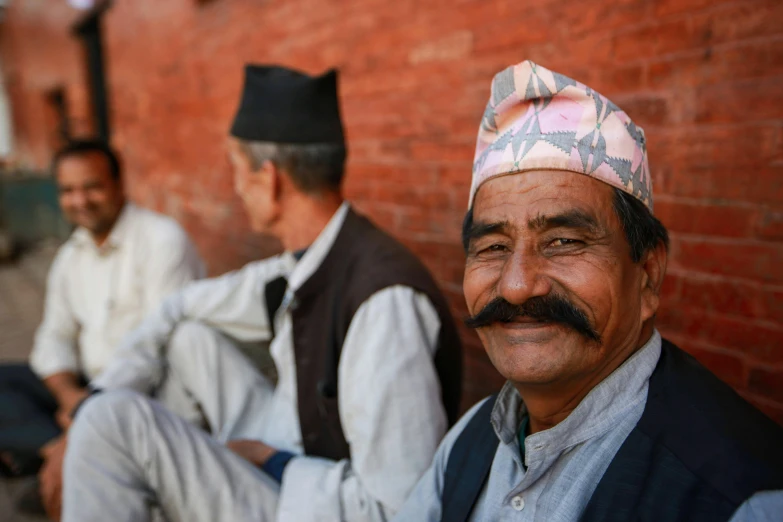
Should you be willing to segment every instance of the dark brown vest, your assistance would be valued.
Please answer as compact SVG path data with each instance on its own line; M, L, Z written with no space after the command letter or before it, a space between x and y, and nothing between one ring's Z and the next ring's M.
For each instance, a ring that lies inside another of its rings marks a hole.
M428 296L439 316L441 327L434 361L441 385L442 401L451 426L457 420L460 400L462 367L461 342L447 303L428 271L412 253L365 218L349 211L332 247L317 270L295 293L295 301L291 308L297 381L299 420L306 454L337 460L350 457L350 449L343 432L337 400L339 392L338 367L342 346L354 314L365 301L378 291L394 285L408 286ZM272 293L280 294L280 283L268 285L267 305L275 309Z

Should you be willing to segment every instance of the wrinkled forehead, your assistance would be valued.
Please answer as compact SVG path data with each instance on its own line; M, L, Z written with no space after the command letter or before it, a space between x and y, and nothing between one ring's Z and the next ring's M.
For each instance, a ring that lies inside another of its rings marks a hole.
M477 191L473 206L473 222L506 222L515 227L531 228L527 225L543 218L576 212L592 217L599 224L606 227L619 225L613 207L614 191L612 187L600 181L584 175L562 171L541 170L512 174L496 177L485 182Z

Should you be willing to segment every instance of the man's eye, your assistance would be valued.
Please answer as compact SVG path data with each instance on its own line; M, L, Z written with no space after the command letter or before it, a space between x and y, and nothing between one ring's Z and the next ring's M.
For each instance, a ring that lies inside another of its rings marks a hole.
M494 253L498 253L506 251L506 247L504 245L500 244L492 244L480 250L479 253L486 254Z
M570 239L566 238L557 238L551 242L552 247L553 246L570 246L575 245L581 243L579 240Z

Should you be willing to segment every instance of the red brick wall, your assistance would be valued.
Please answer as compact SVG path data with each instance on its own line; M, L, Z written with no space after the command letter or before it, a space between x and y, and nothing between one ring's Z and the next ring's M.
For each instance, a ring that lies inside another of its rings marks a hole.
M107 56L116 143L126 157L128 190L137 202L168 212L182 221L195 238L215 274L275 249L268 241L251 235L231 184L222 146L240 88L242 65L248 61L285 63L314 73L335 65L343 71L341 87L351 152L346 191L356 204L420 255L437 276L459 315L465 313L461 292L463 256L459 244L459 227L466 205L475 135L493 73L526 57L585 82L613 99L647 130L656 196L656 211L672 233L669 273L659 323L664 334L682 345L777 420L783 422L783 64L783 3L777 0L559 0L288 0L281 2L250 0L214 0L201 4L193 0L118 0L107 16ZM72 74L60 65L73 58L70 46L49 46L32 61L18 63L19 49L44 45L36 41L8 45L4 38L3 61L33 79ZM499 382L475 338L468 333L467 400L476 400ZM25 0L38 8L36 32L59 31L65 17L49 8L52 2ZM18 23L18 7L10 12L6 28ZM23 92L14 99L21 104L31 93ZM33 143L36 136L29 134L21 141Z

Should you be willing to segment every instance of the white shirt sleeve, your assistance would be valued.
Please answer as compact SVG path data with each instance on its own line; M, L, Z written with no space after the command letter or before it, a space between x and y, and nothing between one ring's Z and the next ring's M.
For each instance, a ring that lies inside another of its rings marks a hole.
M359 308L351 322L342 350L339 368L339 410L344 433L351 450L351 460L334 461L304 456L294 457L286 467L282 480L278 517L281 522L328 521L386 521L402 504L419 478L430 464L438 444L447 429L447 417L442 403L440 385L433 361L441 325L435 309L427 297L408 287L394 286L377 293Z
M66 244L61 248L52 264L48 275L45 300L43 319L36 333L30 360L30 365L34 372L42 379L57 373L66 371L79 372L77 345L78 341L79 325L73 313L67 297L66 278L67 260L70 253L70 245Z
M158 238L154 239L147 245L149 249L148 260L145 264L144 279L144 308L146 314L155 310L168 295L185 286L189 282L202 278L205 274L204 265L198 254L197 250L181 227L171 224Z
M282 259L278 256L267 260L247 264L243 269L217 277L193 282L170 296L134 330L125 337L108 366L91 384L100 389L130 388L147 394L162 382L164 367L164 348L179 322L187 320L197 320L239 340L246 341L262 341L271 339L271 331L264 298L264 284L282 273L283 265Z
M392 522L439 522L442 517L442 507L441 500L443 492L445 473L451 450L467 424L488 398L478 402L459 420L442 441L433 459L432 464L416 485L412 492Z

